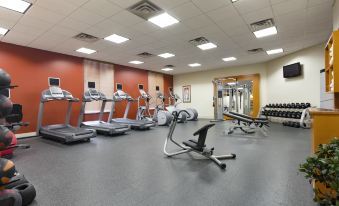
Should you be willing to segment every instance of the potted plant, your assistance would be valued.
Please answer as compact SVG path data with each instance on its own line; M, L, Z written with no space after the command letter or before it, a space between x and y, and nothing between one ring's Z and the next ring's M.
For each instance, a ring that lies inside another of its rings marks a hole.
M299 171L305 173L305 177L309 180L311 184L315 184L314 190L315 194L314 201L322 205L331 206L339 206L339 138L335 138L328 144L322 144L318 146L318 149L314 155L306 159L306 162L300 165Z

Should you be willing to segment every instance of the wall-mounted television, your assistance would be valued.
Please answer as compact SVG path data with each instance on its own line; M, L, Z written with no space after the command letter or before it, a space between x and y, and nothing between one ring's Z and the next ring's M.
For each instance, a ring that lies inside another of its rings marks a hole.
M283 69L283 74L284 78L288 78L300 76L302 71L300 62L296 63L284 66Z

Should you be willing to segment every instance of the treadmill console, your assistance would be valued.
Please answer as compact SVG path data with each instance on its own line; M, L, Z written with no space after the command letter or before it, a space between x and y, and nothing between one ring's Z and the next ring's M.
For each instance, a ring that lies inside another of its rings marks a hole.
M63 92L61 88L56 86L51 86L49 89L50 93L53 98L64 98L64 96Z
M53 97L51 98L58 98L56 99L64 98L64 94L62 89L60 87L60 79L58 78L49 77L48 79L50 95Z
M89 94L92 99L100 99L101 97L99 93L96 89L89 89Z
M95 88L96 86L95 87L95 82L88 82L88 88L89 88L88 92L91 98L97 100L101 98L100 94L99 93Z

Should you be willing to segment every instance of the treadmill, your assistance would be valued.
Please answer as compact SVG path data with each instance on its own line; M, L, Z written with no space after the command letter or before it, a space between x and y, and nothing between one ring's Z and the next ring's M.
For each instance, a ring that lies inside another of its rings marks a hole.
M108 99L103 93L99 92L95 89L95 82L88 82L88 88L89 88L84 94L78 122L78 126L84 128L93 129L97 131L97 133L103 134L114 135L123 134L128 131L130 130L129 126L120 124L114 122L110 123L102 121L105 107L107 102L113 102L113 99ZM87 103L89 102L93 102L94 101L98 101L102 102L99 116L99 120L93 121L83 121L84 119L85 108Z
M117 92L114 93L113 97L113 101L110 113L108 120L109 123L113 122L121 124L130 126L133 129L137 129L141 130L150 129L150 128L155 126L155 123L146 119L141 120L129 119L127 118L130 108L132 102L136 101L129 95L122 90L122 84L117 84ZM125 110L123 118L113 118L113 114L115 110L115 102L126 101L128 102Z
M72 110L72 106L73 102L79 102L79 99L73 97L71 93L67 91L60 88L60 78L49 78L49 89L43 91L40 100L39 114L38 118L37 129L36 133L44 138L59 141L65 143L69 143L79 141L90 141L90 138L96 137L96 131L91 129L87 129L76 127L70 125L70 119ZM42 126L44 107L45 103L52 101L68 101L68 107L67 112L66 119L64 124L60 124L48 125Z

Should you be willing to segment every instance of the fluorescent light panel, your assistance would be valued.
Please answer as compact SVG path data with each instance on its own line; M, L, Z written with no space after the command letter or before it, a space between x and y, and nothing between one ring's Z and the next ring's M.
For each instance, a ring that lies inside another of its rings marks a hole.
M266 51L267 54L270 55L281 53L283 52L283 49L281 48L277 49L275 49Z
M168 58L173 57L176 55L169 53L162 53L164 54L160 54L157 56L164 58Z
M86 48L82 47L84 48L81 48L75 51L82 53L88 54L92 54L96 52L97 51L90 49Z
M0 0L0 7L3 7L12 10L22 13L25 13L27 9L31 6L31 3L21 0Z
M223 61L227 62L230 61L234 61L238 59L234 57L226 57L228 58L223 58Z
M198 63L191 63L193 64L189 64L188 66L193 67L198 67L202 65Z
M238 1L239 0L231 0L232 3L234 3Z
M202 50L207 50L212 49L217 47L218 46L212 43L205 43L207 44L203 44L196 46Z
M179 22L178 20L171 16L167 13L165 11L165 13L158 15L147 20L158 26L162 28L164 28L177 23Z
M117 44L119 44L127 41L130 40L130 39L120 36L116 34L113 34L109 36L104 38L105 40L113 42Z
M0 35L4 36L9 30L5 28L0 27Z
M256 37L257 38L261 38L273 35L276 35L277 33L277 29L274 25L273 27L271 27L264 29L253 32Z
M166 71L173 71L173 69L171 68L164 68L161 70Z
M137 60L135 60L133 61L128 62L131 64L138 64L136 65L141 64L145 63Z

